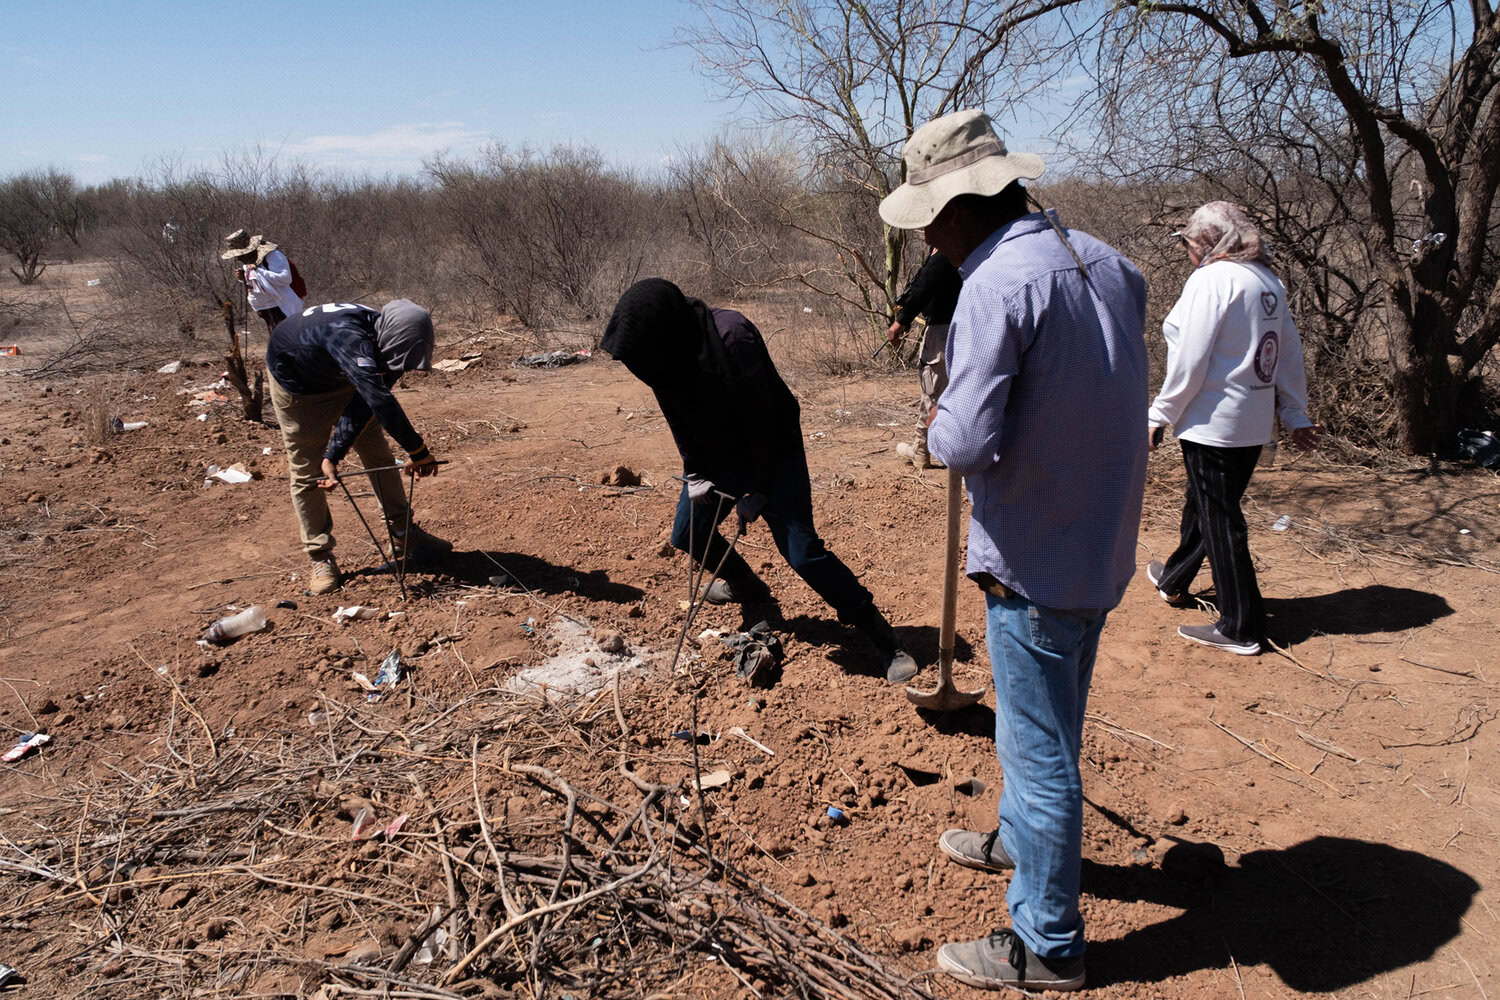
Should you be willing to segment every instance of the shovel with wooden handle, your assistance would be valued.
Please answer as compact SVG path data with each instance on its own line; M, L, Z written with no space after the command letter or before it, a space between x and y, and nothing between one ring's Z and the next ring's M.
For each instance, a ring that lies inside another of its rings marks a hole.
M952 674L955 642L958 569L959 523L961 504L962 477L956 470L948 469L946 547L939 657L939 682L936 690L927 693L907 686L906 694L909 701L918 707L941 711L957 710L978 703L985 692L961 692L953 685Z

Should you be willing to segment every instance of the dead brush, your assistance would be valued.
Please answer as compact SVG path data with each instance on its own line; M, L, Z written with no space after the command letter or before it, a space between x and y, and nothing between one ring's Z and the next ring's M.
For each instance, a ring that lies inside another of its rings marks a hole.
M85 392L83 409L81 434L88 443L97 447L104 446L112 435L112 421L115 416L114 410L113 393L107 382L101 381L92 381Z
M243 995L466 997L502 995L620 997L699 994L931 999L922 979L890 965L758 881L746 862L757 854L747 837L716 823L711 842L689 750L666 749L643 763L608 695L586 705L540 706L521 695L492 687L445 706L429 704L407 724L393 724L386 706L325 700L308 727L247 737L213 729L196 710L170 667L145 667L159 677L169 702L151 758L85 776L46 770L13 791L0 854L0 928L25 928L35 946L25 957L37 987L106 988L113 997Z

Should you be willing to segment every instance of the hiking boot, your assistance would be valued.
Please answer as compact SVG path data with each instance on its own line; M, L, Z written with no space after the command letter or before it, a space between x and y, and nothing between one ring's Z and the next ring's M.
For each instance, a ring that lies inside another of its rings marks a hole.
M1253 640L1236 640L1223 635L1218 629L1217 625L1183 625L1178 628L1179 635L1194 642L1213 648L1241 655L1257 655L1263 650L1260 642Z
M1172 594L1160 589L1159 582L1165 574L1165 565L1160 561L1150 561L1146 568L1146 576L1156 590L1157 594L1165 603L1175 606L1185 603L1185 594Z
M892 626L871 601L847 621L871 641L885 667L885 675L889 684L900 684L909 681L917 674L919 668L913 657L901 647Z
M1011 930L1003 929L977 941L942 945L936 960L941 970L962 982L981 989L994 990L1001 989L1070 991L1081 989L1085 979L1085 964L1083 956L1051 959L1038 956Z
M1014 863L999 840L998 829L987 833L957 829L949 829L942 834L939 840L939 848L954 862L965 867L988 872L1003 872L1014 869Z
M922 470L933 467L925 443L916 444L903 442L896 446L896 453L909 461L915 469Z
M338 589L341 584L341 575L334 559L331 555L325 558L313 560L313 566L308 581L308 592L313 595L322 595L330 593Z
M392 560L398 561L405 557L408 563L418 563L436 561L446 557L453 547L453 543L429 533L416 524L411 524L409 532L404 533L399 529L392 529Z

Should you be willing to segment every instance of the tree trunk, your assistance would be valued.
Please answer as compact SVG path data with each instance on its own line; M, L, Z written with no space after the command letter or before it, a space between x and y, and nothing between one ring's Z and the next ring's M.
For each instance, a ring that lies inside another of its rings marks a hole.
M1450 321L1434 295L1404 277L1394 284L1389 301L1393 323L1389 346L1392 383L1397 405L1396 447L1412 455L1446 454L1455 447L1458 409L1457 384L1447 358L1447 345L1455 341Z
M231 350L225 358L229 381L241 397L244 419L259 423L263 423L264 385L264 375L258 368L254 374L253 389L235 327L233 303L225 299L221 305Z
M895 301L900 293L899 285L904 243L904 233L882 222L884 245L886 274L884 288L888 310L893 313ZM887 326L891 318L887 315Z

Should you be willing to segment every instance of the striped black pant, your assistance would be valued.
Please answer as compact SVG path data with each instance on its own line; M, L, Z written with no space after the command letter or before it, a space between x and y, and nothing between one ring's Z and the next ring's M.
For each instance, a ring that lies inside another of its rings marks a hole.
M1216 626L1222 635L1240 641L1261 641L1264 633L1264 610L1248 545L1248 529L1239 503L1254 471L1261 447L1223 448L1181 440L1180 444L1188 477L1179 545L1167 560L1159 589L1170 594L1186 594L1205 557L1209 560L1220 618Z

